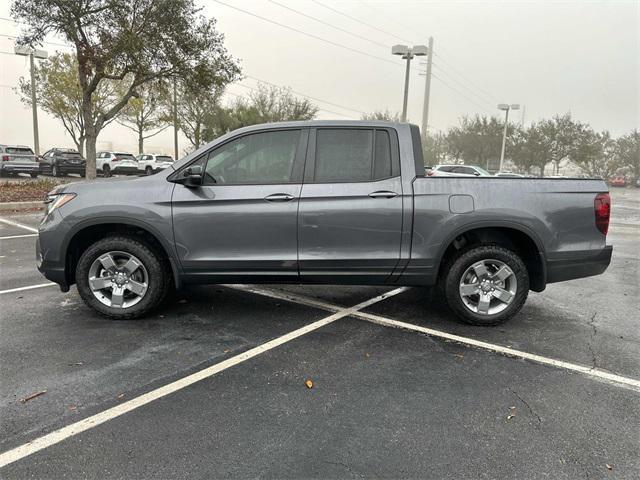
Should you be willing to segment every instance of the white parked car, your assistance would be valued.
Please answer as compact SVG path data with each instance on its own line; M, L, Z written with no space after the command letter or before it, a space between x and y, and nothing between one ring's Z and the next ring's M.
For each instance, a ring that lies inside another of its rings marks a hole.
M139 173L143 172L147 175L150 175L166 168L172 165L174 161L172 157L167 155L153 154L141 154L136 157Z
M105 177L109 177L115 174L133 175L137 175L139 174L137 162L134 156L130 153L116 152L102 151L98 153L96 160L96 170Z
M499 172L494 175L497 177L502 177L515 178L524 177L524 175L519 174L511 172Z
M491 176L491 174L479 166L471 165L436 165L428 172L428 176Z

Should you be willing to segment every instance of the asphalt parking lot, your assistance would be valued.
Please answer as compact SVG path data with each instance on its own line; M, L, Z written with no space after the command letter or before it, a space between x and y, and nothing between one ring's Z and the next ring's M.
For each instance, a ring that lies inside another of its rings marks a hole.
M532 293L521 313L504 326L489 328L464 326L433 300L428 290L357 287L247 286L194 287L180 293L152 317L135 321L109 321L85 307L74 289L64 295L35 271L34 246L39 214L0 216L0 478L171 478L271 477L288 478L640 478L640 447L640 190L613 190L614 205L609 240L615 247L612 264L604 275L553 285L540 294Z

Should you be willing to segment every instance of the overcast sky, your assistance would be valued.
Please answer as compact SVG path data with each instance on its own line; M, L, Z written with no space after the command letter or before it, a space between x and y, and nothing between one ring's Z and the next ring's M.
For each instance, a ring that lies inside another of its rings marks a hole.
M429 128L445 130L465 114L498 114L494 106L499 102L526 105L525 123L569 111L576 118L618 136L640 126L640 1L499 1L283 0L197 0L205 15L215 17L231 54L240 60L245 78L240 84L255 86L258 78L319 99L320 118L359 118L362 112L384 109L401 110L404 69L402 60L390 54L393 43L426 44L428 36L434 37L435 49ZM0 142L33 144L30 112L22 106L11 88L28 70L27 58L1 53L0 58ZM412 64L408 119L420 125L424 92L423 59L416 59ZM41 149L72 143L58 122L41 113ZM113 148L136 148L135 134L116 125L107 127L100 139L106 148L111 141ZM148 141L149 150L172 152L170 131ZM18 25L0 19L0 33L11 36L19 32ZM357 51L349 50L260 19L258 16ZM12 52L12 38L0 37L0 52ZM9 18L10 0L0 0L0 17ZM243 95L249 91L240 85L231 85L228 92ZM324 23L297 14L280 5L292 8ZM50 44L44 47L51 52L60 48ZM521 112L514 112L515 120L521 121ZM331 28L328 24L353 34Z

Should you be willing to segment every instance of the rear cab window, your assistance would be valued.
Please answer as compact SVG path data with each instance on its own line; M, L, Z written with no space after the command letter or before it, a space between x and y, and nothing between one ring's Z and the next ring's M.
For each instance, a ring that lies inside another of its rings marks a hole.
M27 155L34 155L34 153L30 148L22 147L6 147L5 151L10 154Z
M307 182L322 183L347 183L376 181L396 176L400 173L398 152L392 150L392 144L396 146L388 129L368 128L318 128L316 132L313 173L307 177Z

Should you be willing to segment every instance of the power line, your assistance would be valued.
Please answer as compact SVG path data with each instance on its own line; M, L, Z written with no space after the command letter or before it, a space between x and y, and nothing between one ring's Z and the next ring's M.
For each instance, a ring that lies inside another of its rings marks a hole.
M367 3L363 1L359 1L360 4L372 11L377 12L385 16L386 21L394 23L401 28L407 30L414 30L412 33L419 37L423 34L417 34L417 32L412 27L405 25L407 24L402 24L396 20L392 18L388 18L388 15L384 12L377 8L372 6ZM411 41L411 43L415 44L420 42ZM398 38L400 37L395 37Z
M41 43L54 46L58 46L68 48L74 48L72 45L68 44L63 44L54 42L44 41ZM16 40L19 38L16 36L5 34L0 34L0 36Z
M440 82L449 89L456 93L470 102L477 107L491 115L492 115L492 112L491 112L487 109L481 105L475 102L475 101L451 86L445 81L434 74L432 72L432 77Z
M354 117L352 116L346 115L342 113L333 111L328 109L318 108L318 111L320 111L328 113L335 115L341 116L345 118L351 119ZM233 85L242 87L253 91L257 91L257 89L247 85L239 84L241 83L235 83L237 84L233 84ZM227 90L225 90L225 93L231 94L233 96L239 98L243 98L245 97L241 95Z
M353 118L353 116L346 115L342 113L333 111L331 110L320 108L318 106L318 110L345 117L346 118ZM258 91L258 89L257 88L239 83L234 83L236 84L231 84L233 85L245 88L252 91Z
M326 22L315 17L299 11L274 0L266 0L272 3L297 14L310 19L334 29L352 36L369 42L384 48L388 48L388 45L384 44L360 35L345 29L336 26L328 22Z
M323 3L317 0L311 0L320 6L333 12L344 17L373 29L397 39L402 41L411 43L410 41L396 35L392 33L387 31L365 22L357 18L338 10Z
M458 75L463 78L472 85L474 85L476 89L495 101L499 101L497 98L485 90L479 87L476 83L471 80L465 75L451 65L451 63L447 61L438 53L434 53L435 56L438 57L441 62L446 65L454 72Z
M212 1L245 14L252 16L261 20L281 27L295 32L300 34L323 42L355 53L379 60L386 63L401 67L402 65L392 60L377 56L364 51L353 48L340 43L335 42L295 28L290 26L267 18L254 13L226 3L220 0L210 0Z
M438 68L438 70L441 74L445 74L447 78L466 90L472 95L474 96L483 103L485 103L492 107L494 102L480 95L469 87L454 77L449 73L445 70L443 68L440 64L433 62L432 65Z
M291 92L306 98L337 107L346 110L354 112L361 114L366 114L366 112L361 110L356 109L338 104L305 94L301 92L290 89ZM281 86L250 75L246 75L246 77L255 80L255 81L265 83L272 86L279 87Z

